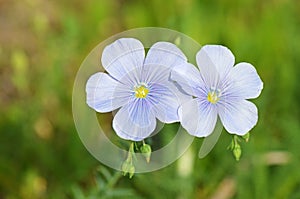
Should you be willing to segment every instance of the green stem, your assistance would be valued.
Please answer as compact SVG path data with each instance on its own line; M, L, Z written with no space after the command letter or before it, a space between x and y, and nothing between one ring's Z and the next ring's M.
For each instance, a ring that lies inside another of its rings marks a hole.
M131 142L128 153L128 156L126 161L129 161L127 162L132 163L132 161L134 154L134 142Z
M236 146L240 140L238 136L236 135L234 135L234 142Z
M115 172L115 173L111 179L110 177L110 179L107 184L106 186L108 188L106 189L110 189L114 187L117 182L118 182L122 175L121 172Z

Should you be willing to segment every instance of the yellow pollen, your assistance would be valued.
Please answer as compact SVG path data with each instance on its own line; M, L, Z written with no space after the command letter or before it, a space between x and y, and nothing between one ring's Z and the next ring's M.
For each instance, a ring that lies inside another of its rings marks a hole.
M134 91L135 91L135 96L138 98L146 98L147 94L148 96L149 90L149 89L142 85L143 86L136 87Z
M210 91L207 96L207 99L210 103L215 104L219 101L218 93L214 91Z

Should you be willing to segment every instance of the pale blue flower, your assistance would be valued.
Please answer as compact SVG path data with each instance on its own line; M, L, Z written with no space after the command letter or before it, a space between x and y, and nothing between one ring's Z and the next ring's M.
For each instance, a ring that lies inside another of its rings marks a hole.
M175 85L169 81L171 67L187 63L187 59L183 53L173 44L166 42L156 42L149 50L145 58L145 48L140 41L132 38L122 38L114 42L106 47L103 52L101 62L107 73L98 72L90 77L86 85L87 99L87 104L98 112L104 113L119 109L113 120L113 127L119 137L130 140L138 141L150 136L155 129L156 125L156 118L165 123L179 122L178 109L181 103L190 97L179 92Z
M226 130L231 134L244 135L256 125L258 118L258 111L255 105L246 99L252 99L259 96L263 87L263 83L257 73L255 68L250 63L240 63L234 66L235 59L231 51L225 47L217 45L208 45L201 48L196 57L196 61L200 71L191 64L184 64L180 66L175 66L171 73L171 79L177 82L183 91L194 97L194 98L182 104L179 110L180 121L183 127L192 135L199 137L206 137L212 133L217 121L218 115Z

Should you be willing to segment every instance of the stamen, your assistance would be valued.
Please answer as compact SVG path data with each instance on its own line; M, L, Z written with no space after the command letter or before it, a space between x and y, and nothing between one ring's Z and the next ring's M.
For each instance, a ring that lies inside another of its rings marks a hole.
M146 98L149 92L149 90L146 86L142 85L139 86L134 89L135 93L135 96L138 98Z
M219 92L215 90L212 90L208 93L207 98L207 99L210 103L215 104L219 101L220 97L219 99L220 95L220 92Z

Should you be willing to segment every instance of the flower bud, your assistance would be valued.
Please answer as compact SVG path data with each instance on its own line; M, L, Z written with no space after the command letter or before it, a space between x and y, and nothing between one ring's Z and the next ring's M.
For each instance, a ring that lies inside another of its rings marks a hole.
M238 161L239 161L240 158L242 153L241 146L237 143L236 143L233 150L233 154L237 162Z
M244 138L246 142L248 142L250 138L250 133L249 132L242 137Z
M129 174L129 178L131 179L135 173L135 167L132 165L131 165L128 172Z
M127 160L123 162L121 169L123 173L124 177L127 173L130 173L130 169L132 165L128 160Z
M143 144L140 148L140 150L142 154L146 159L147 163L151 162L150 161L151 154L152 150L150 145L146 144Z

